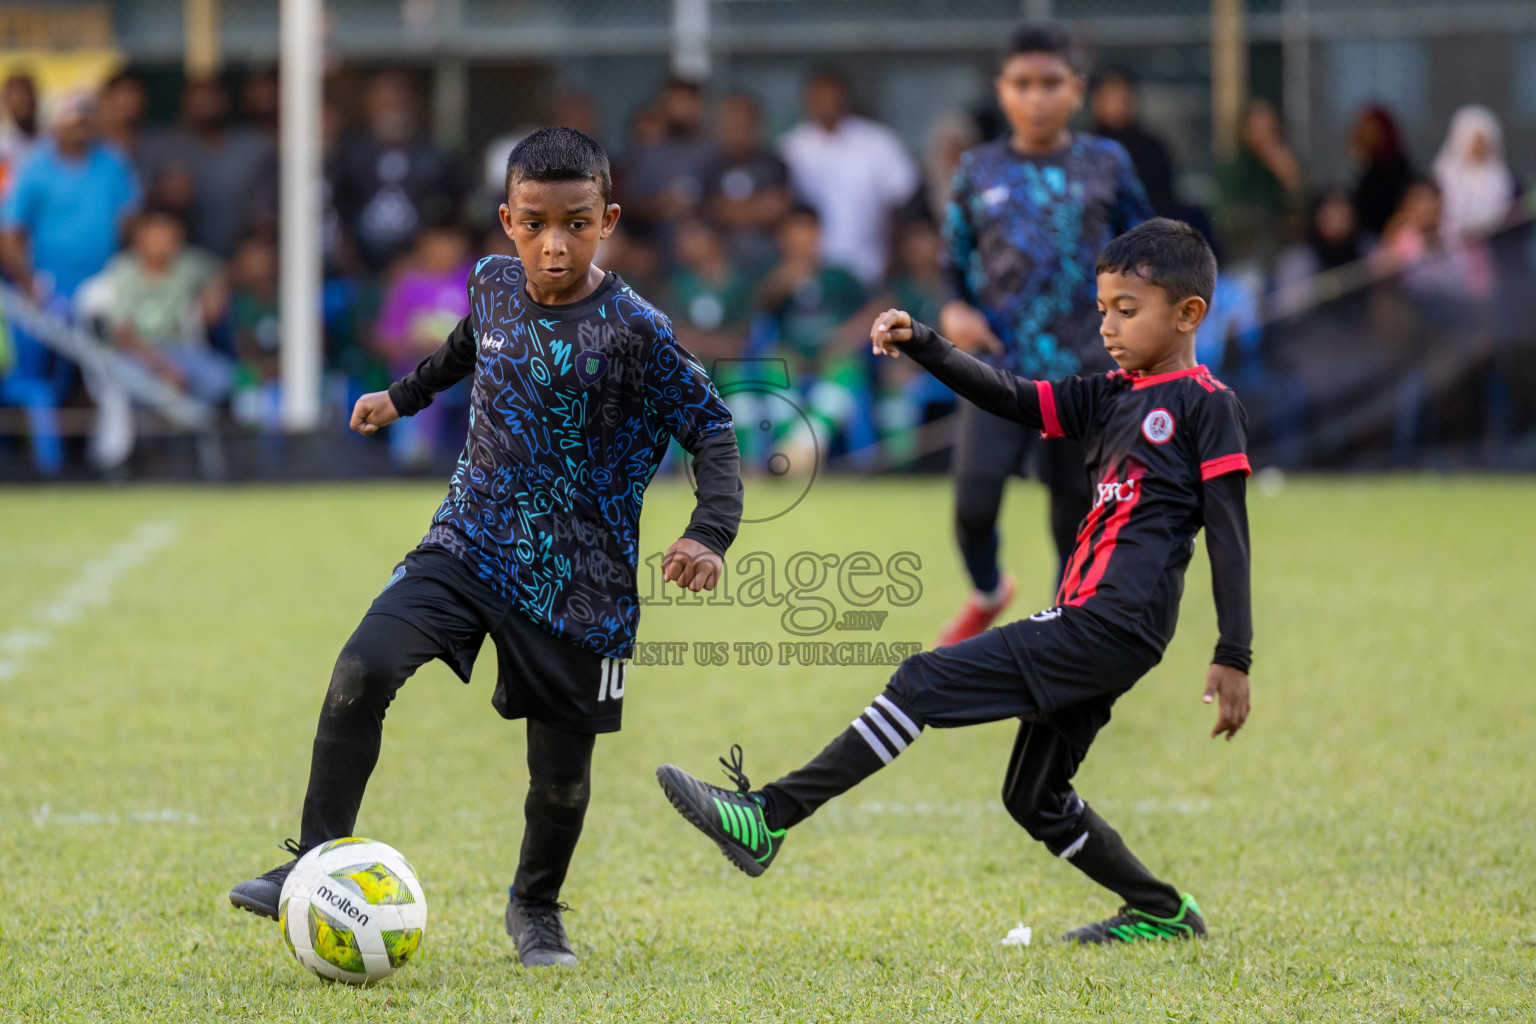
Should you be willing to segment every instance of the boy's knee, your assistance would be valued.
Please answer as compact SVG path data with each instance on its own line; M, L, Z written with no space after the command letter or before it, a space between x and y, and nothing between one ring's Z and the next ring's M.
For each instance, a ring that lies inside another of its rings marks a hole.
M588 780L557 780L533 778L530 782L530 797L544 806L559 811L580 811L585 809L589 801L590 787Z
M891 702L920 730L926 726L927 715L924 710L924 696L928 689L928 665L934 654L930 651L921 651L904 659L893 674L882 695Z
M336 719L345 717L376 702L380 694L387 692L391 667L369 653L359 645L349 644L342 650L334 667L322 713L324 717Z
M1087 805L1075 791L1069 789L1064 793L1033 790L1022 791L1005 788L1002 798L1010 814L1032 838L1044 844L1054 855L1063 856L1083 832L1082 824Z
M990 501L968 500L958 500L955 510L954 523L957 537L962 544L974 544L986 542L990 539L996 527L997 513L997 506Z

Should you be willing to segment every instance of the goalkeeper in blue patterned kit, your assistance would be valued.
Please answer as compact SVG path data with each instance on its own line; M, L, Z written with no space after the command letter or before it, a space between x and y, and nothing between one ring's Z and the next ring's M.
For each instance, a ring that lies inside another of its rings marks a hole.
M286 845L295 858L329 840L350 835L379 749L385 712L399 688L423 663L440 658L466 682L485 637L495 643L500 672L491 703L507 719L527 719L529 784L520 857L506 912L506 927L525 966L572 965L577 961L564 928L558 896L582 829L596 733L618 731L639 612L636 577L642 496L673 437L694 457L698 501L688 527L664 557L664 579L694 591L714 589L743 511L737 447L730 413L701 366L676 342L669 320L611 273L592 266L596 248L618 223L607 157L595 141L571 128L545 128L521 141L509 156L501 220L519 255L484 257L469 277L470 310L443 346L387 391L366 395L356 403L351 426L365 435L426 407L437 393L474 374L469 434L448 492L422 542L398 565L338 658L320 714L298 841ZM232 904L273 919L291 861L233 888Z

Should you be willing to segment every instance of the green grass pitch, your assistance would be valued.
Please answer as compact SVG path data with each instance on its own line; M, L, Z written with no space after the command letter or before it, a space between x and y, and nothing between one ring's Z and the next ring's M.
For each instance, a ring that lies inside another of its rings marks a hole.
M797 830L766 877L746 880L666 805L652 771L669 760L718 780L714 759L738 741L760 783L818 751L885 683L884 668L697 665L631 667L624 732L598 743L592 807L566 892L579 969L537 974L520 969L500 920L521 834L523 731L491 711L492 650L469 688L435 664L410 681L393 707L359 831L400 847L421 873L432 911L420 957L379 987L322 985L288 958L274 925L228 906L228 886L279 861L278 841L295 833L315 717L335 653L436 506L441 485L238 489L9 490L0 504L0 1020L205 1021L1023 1021L1527 1021L1536 1017L1533 611L1536 607L1536 483L1467 479L1294 480L1271 497L1251 489L1257 635L1253 718L1235 743L1208 741L1213 712L1198 701L1215 630L1203 555L1191 567L1179 636L1162 665L1123 700L1079 776L1080 789L1152 866L1200 898L1213 932L1207 943L1096 950L1061 949L1051 937L1116 909L1114 900L1027 839L998 801L1012 725L930 732L892 767ZM942 480L821 481L791 514L744 529L735 552L873 554L915 553L921 594L871 632L830 631L819 640L930 641L963 592ZM644 613L643 640L779 644L783 608L652 606ZM1024 580L1020 614L1049 604L1044 517L1038 490L1021 484L1009 496L1005 558ZM679 535L690 504L682 486L660 481L649 495L643 543L657 553ZM1031 948L1003 947L1002 936L1021 921L1035 930Z

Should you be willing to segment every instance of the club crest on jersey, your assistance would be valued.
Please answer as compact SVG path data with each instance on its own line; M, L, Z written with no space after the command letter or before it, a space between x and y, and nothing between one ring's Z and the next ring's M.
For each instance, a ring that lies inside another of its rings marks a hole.
M608 366L608 358L603 352L589 350L580 353L575 360L575 372L583 385L590 385L603 376Z
M1173 437L1175 429L1174 419L1167 409L1157 408L1147 414L1143 421L1141 429L1144 436L1152 443L1162 445Z

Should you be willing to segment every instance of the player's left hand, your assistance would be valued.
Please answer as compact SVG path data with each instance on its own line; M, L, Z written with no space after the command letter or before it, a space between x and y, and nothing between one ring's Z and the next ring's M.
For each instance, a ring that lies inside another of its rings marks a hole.
M675 581L681 587L696 592L703 590L712 590L721 577L723 566L722 556L700 542L684 537L675 542L664 555L662 566L664 581Z
M878 315L871 328L870 335L874 354L897 357L901 354L895 343L909 341L913 338L912 321L910 314L905 311L892 308Z
M1248 716L1250 708L1249 676L1245 673L1228 665L1211 664L1208 669L1206 685L1202 699L1205 704L1218 701L1218 716L1211 738L1224 734L1229 742L1243 726Z

